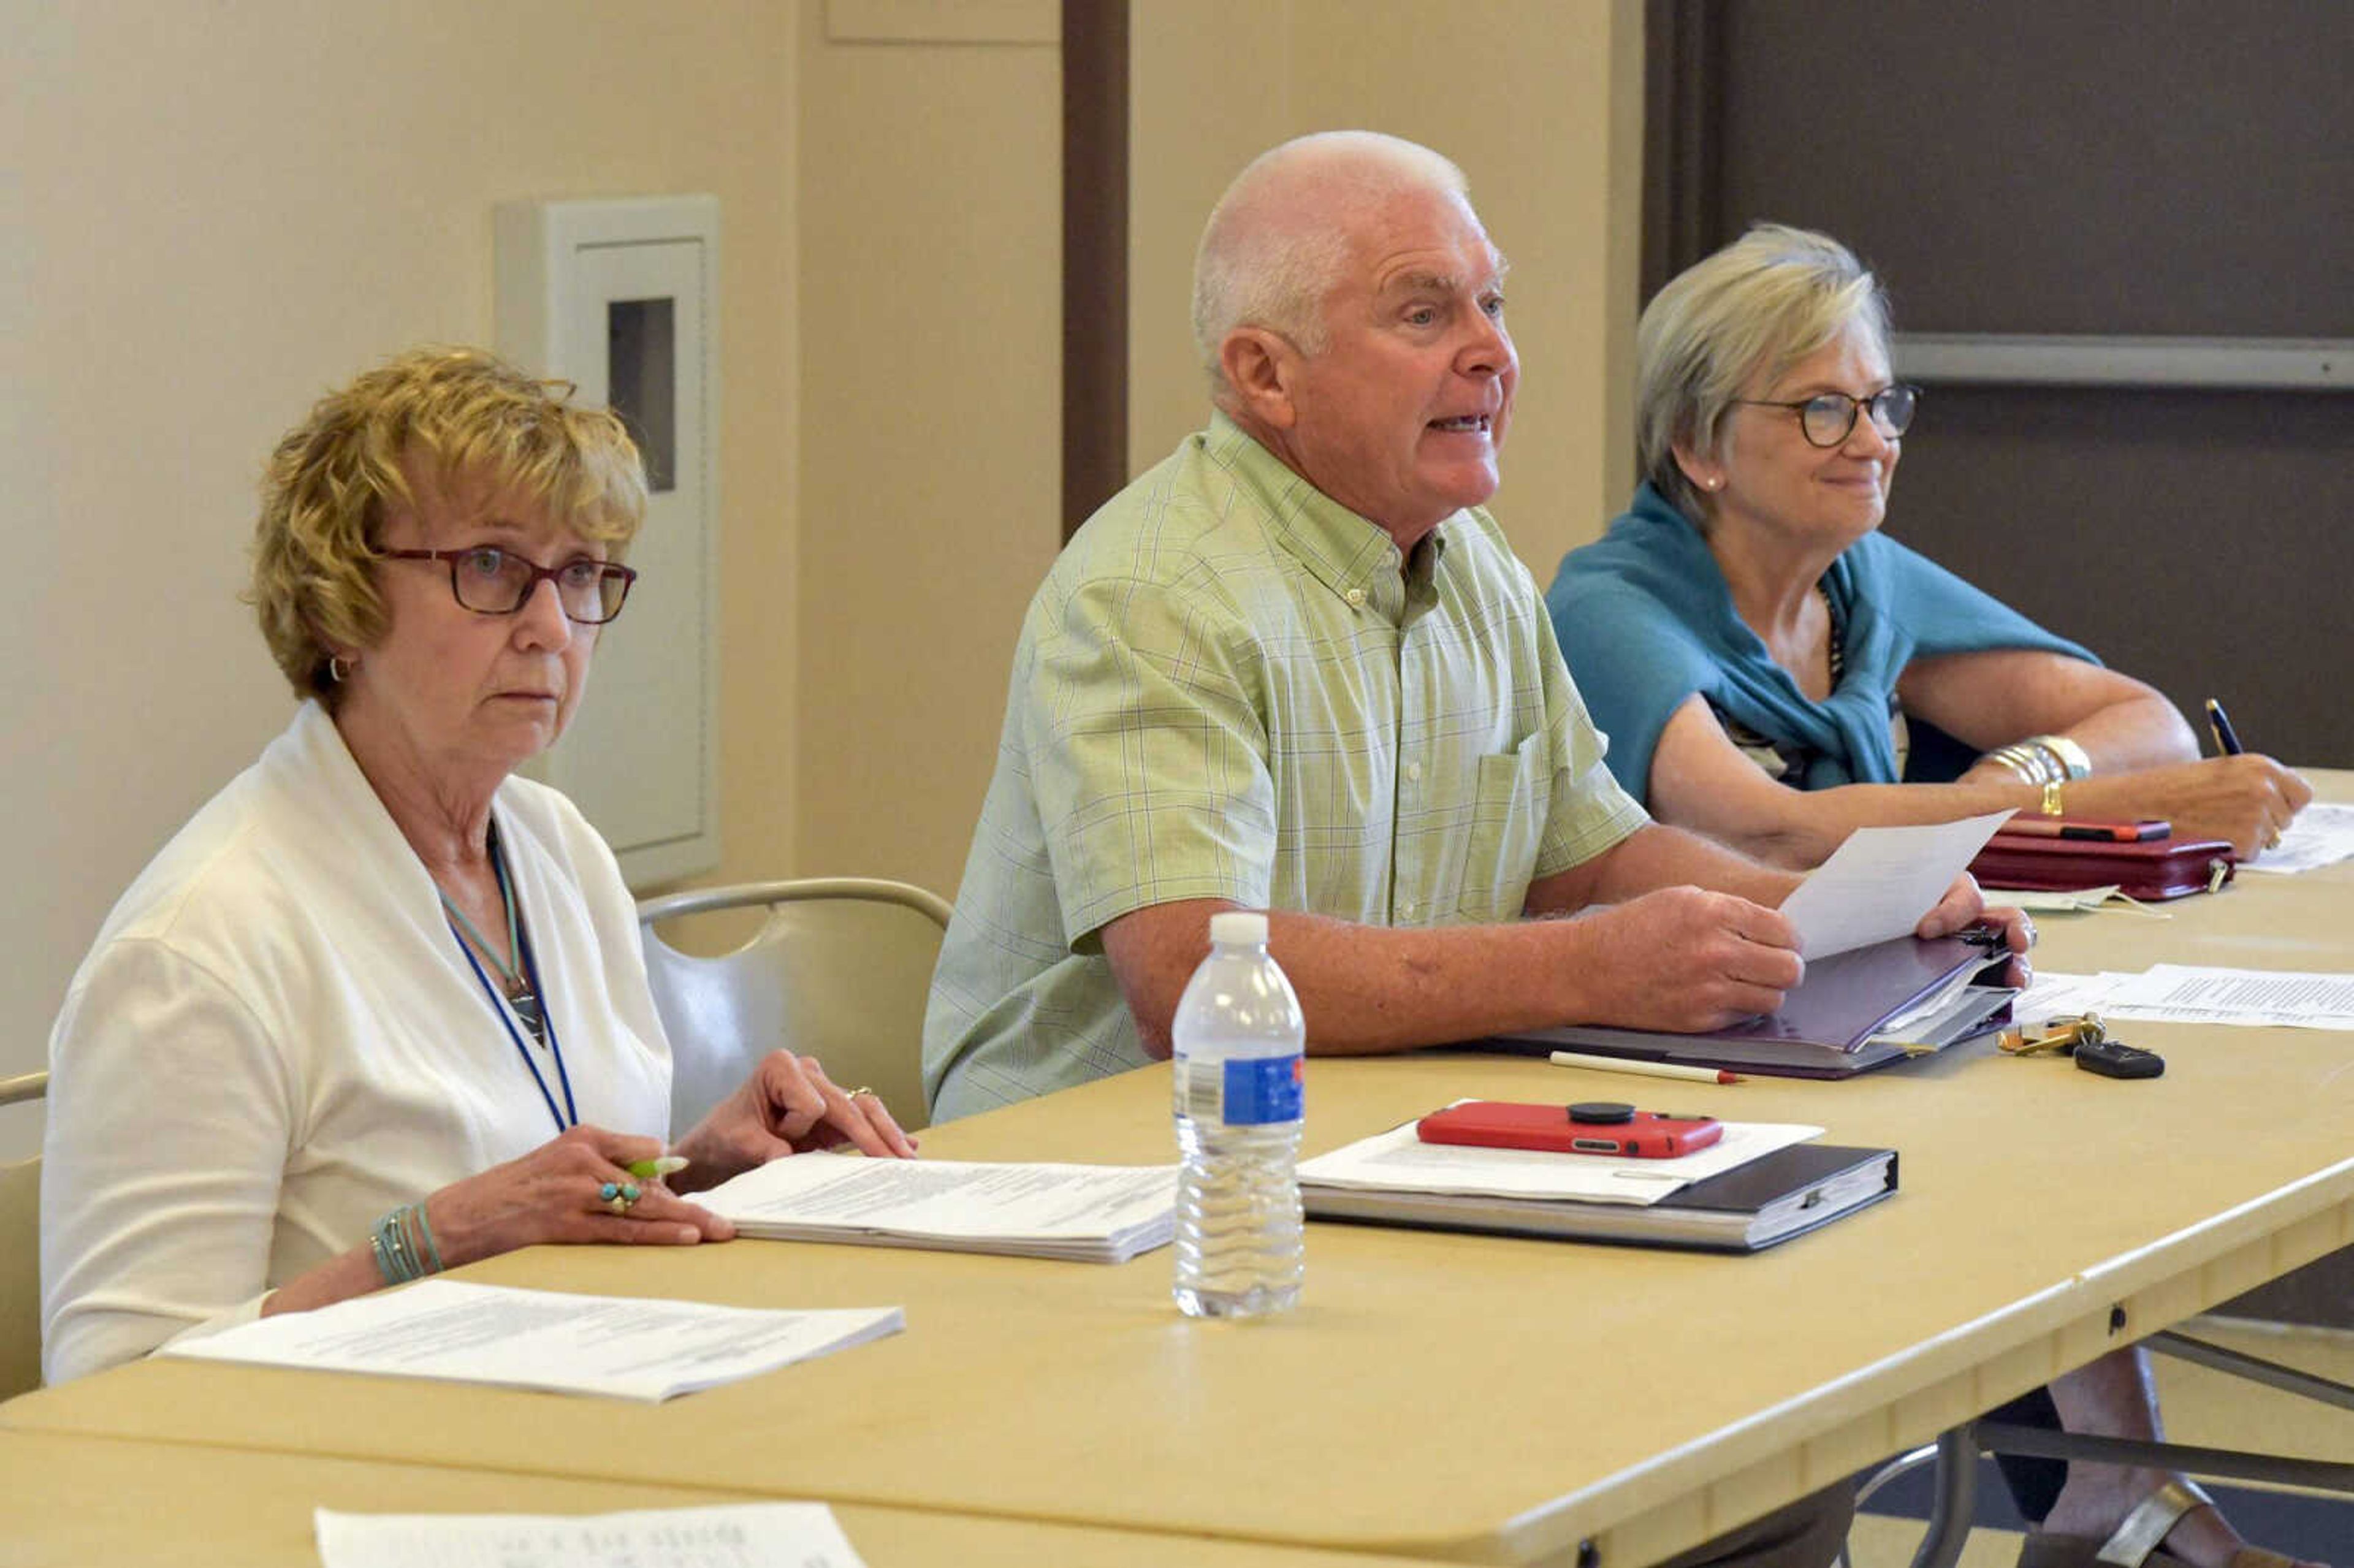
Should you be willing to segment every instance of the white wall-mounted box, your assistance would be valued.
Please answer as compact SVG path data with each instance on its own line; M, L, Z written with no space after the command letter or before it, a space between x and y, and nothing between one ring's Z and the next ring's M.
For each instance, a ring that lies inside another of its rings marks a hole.
M647 516L627 559L641 574L621 617L601 635L588 691L565 736L532 771L569 796L611 844L633 889L708 870L719 863L717 601L718 200L712 196L501 203L495 210L496 323L499 352L530 371L576 384L578 400L621 412L646 455L651 492Z

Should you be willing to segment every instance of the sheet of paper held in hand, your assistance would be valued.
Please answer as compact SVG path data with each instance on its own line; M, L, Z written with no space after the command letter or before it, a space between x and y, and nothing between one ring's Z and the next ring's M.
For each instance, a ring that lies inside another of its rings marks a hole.
M439 1379L551 1392L603 1394L652 1402L730 1383L892 1334L905 1327L901 1308L801 1310L748 1309L672 1300L601 1297L487 1286L438 1278L304 1312L282 1314L163 1347L157 1354L274 1366Z
M2297 873L2318 868L2354 856L2354 804L2308 803L2293 821L2277 845L2239 863L2243 872Z
M805 1156L771 1161L695 1196L695 1201L736 1223L741 1234L757 1237L893 1245L1114 1263L1168 1242L1173 1234L1176 1167L1141 1167L874 1160L832 1156Z
M864 1568L828 1506L814 1503L755 1503L573 1516L487 1515L363 1515L315 1510L314 1526L323 1568L410 1568L424 1563L441 1568Z
M1779 911L1797 927L1804 957L1813 960L1911 933L2011 812L2007 810L1941 824L1858 829L1785 900Z
M1719 1142L1690 1154L1670 1159L1616 1159L1599 1155L1421 1142L1412 1122L1300 1163L1300 1181L1325 1187L1458 1193L1612 1202L1649 1206L1689 1184L1820 1135L1822 1128L1797 1125L1725 1122Z

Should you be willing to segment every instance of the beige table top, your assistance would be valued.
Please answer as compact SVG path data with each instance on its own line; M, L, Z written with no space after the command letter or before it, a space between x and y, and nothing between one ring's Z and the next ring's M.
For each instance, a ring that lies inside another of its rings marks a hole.
M2135 1026L2133 1037L2168 1057L2165 1078L2129 1085L1975 1046L1839 1084L1759 1080L1735 1086L1673 1086L1674 1108L1825 1126L1831 1139L1901 1150L1900 1197L1768 1254L1730 1257L1337 1225L1312 1226L1305 1304L1286 1319L1242 1325L1188 1322L1169 1307L1167 1253L1110 1268L896 1250L743 1243L685 1253L545 1248L478 1266L470 1277L563 1288L799 1307L904 1304L907 1334L771 1376L629 1414L638 1444L620 1451L581 1402L530 1393L165 1361L141 1363L0 1406L0 1426L641 1481L1475 1561L1567 1562L1592 1537L1606 1566L1652 1560L1854 1470L2123 1343L2354 1241L2354 1041L2340 1032ZM2164 922L2113 914L2045 917L2044 963L2063 971L2171 960L2354 969L2354 867L2185 901ZM1306 1145L1317 1152L1468 1094L1528 1099L1626 1097L1635 1080L1482 1055L1426 1054L1400 1060L1311 1063ZM926 1150L943 1158L1169 1159L1166 1069L1150 1069L929 1131Z
M0 1527L0 1564L7 1568L89 1568L104 1563L139 1563L143 1568L319 1568L312 1510L319 1507L352 1513L515 1513L572 1515L775 1500L701 1489L232 1450L188 1445L0 1432L0 1471L13 1478ZM845 1506L834 1511L854 1549L871 1568L1414 1568L1415 1560L903 1510Z

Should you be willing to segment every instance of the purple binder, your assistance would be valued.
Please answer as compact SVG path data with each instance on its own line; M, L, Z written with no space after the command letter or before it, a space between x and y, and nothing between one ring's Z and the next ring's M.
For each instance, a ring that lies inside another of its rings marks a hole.
M1480 1043L1481 1048L1539 1055L1556 1049L1782 1076L1840 1079L1919 1053L1918 1047L1872 1042L1883 1025L1966 974L1993 968L1998 981L2003 959L1976 933L1935 939L1902 937L1809 963L1800 985L1787 993L1781 1009L1718 1033L1681 1034L1596 1026L1571 1026L1524 1032ZM1967 991L1925 1045L1940 1048L1998 1028L2009 1019L2011 991L1991 982Z

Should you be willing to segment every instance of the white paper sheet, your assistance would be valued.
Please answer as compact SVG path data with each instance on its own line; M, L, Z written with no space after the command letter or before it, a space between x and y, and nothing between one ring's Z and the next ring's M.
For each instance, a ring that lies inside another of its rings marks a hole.
M1177 1168L873 1160L804 1156L769 1162L695 1197L696 1202L732 1221L749 1235L924 1245L1115 1262L1168 1241L1172 1234Z
M493 1515L366 1515L315 1510L314 1527L323 1568L864 1568L828 1506L813 1503L758 1503L574 1516Z
M736 1381L895 1333L905 1326L900 1307L796 1311L739 1308L672 1300L601 1297L489 1286L437 1278L307 1311L264 1318L208 1337L175 1341L156 1353L285 1367L440 1379L552 1392L604 1394L651 1402Z
M1596 1155L1421 1142L1411 1122L1301 1163L1299 1172L1302 1182L1341 1188L1565 1199L1650 1205L1690 1183L1822 1134L1820 1127L1726 1122L1721 1139L1705 1150L1671 1159L1616 1159Z
M2014 907L2034 913L2097 911L2113 899L2119 899L2118 906L2166 918L2164 912L2147 908L2133 900L2121 898L2121 885L2113 885L2078 890L2035 890L1982 887L1983 895L1987 906Z
M1858 829L1785 900L1780 911L1797 927L1805 958L1820 959L1911 932L2011 812L2007 810L1941 824Z
M2354 973L2275 971L2160 964L2137 976L2125 977L2110 992L2101 1011L2115 1017L2153 1021L2354 1030Z
M2291 874L2311 870L2354 856L2354 804L2312 803L2304 808L2284 833L2281 844L2239 863L2240 871Z
M2112 971L2083 976L2038 971L2027 991L2013 1001L2013 1022L2024 1026L2040 1024L2058 1016L2076 1017L2087 1012L2106 1012L2111 993L2132 976Z

